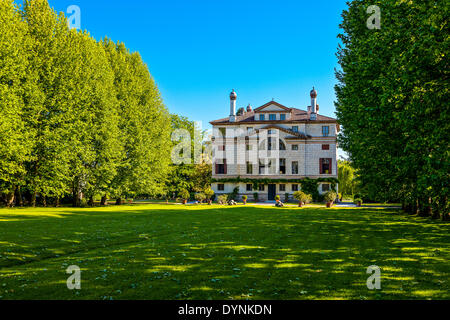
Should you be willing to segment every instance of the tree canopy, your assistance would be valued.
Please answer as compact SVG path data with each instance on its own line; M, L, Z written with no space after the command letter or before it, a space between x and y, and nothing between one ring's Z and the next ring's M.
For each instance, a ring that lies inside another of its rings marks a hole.
M340 38L342 42L338 49L339 69L336 73L338 81L336 88L337 100L336 104L338 120L343 127L340 139L340 146L349 153L351 162L357 170L368 197L379 200L400 200L409 212L429 215L431 210L434 216L440 216L444 219L448 218L449 206L448 202L450 175L450 150L449 73L449 28L448 24L449 8L444 0L432 1L413 1L387 0L379 1L356 0L348 2L348 9L343 12ZM372 5L379 5L381 16L381 29L368 29L366 22L370 15L366 9Z
M165 186L165 178L169 170L171 144L170 139L170 117L148 68L138 53L131 53L122 42L114 43L108 39L97 41L86 32L69 29L65 16L54 11L45 0L25 0L22 10L11 0L0 0L0 109L0 192L10 205L15 195L22 201L22 193L32 206L38 200L45 205L50 198L58 205L60 198L69 197L77 207L83 199L89 199L92 204L94 195L110 195L118 198L140 194L160 194Z

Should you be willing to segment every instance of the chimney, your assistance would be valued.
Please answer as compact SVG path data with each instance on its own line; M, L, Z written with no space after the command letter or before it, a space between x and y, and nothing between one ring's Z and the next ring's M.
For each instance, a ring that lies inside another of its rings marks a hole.
M233 89L230 95L230 114L229 121L232 122L236 122L236 103L237 95Z
M313 86L313 91L312 89L310 93L311 101L311 107L310 120L316 120L317 118L318 109L317 100L317 92Z

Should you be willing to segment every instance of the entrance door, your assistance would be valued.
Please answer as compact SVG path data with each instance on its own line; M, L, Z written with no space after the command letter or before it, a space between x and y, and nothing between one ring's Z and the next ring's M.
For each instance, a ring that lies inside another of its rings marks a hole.
M276 192L276 185L274 184L269 184L268 187L268 200L271 201L275 200Z

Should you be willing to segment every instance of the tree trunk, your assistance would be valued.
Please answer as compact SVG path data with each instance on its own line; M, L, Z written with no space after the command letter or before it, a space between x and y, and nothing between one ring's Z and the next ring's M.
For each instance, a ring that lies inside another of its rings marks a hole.
M18 186L16 190L16 197L15 202L16 200L16 206L21 207L23 207L23 199L20 186Z
M32 207L36 207L36 201L37 193L35 190L32 194L31 199L31 205Z
M94 205L94 200L93 196L90 196L88 203L89 206L93 207Z
M444 197L439 199L439 205L441 209L442 213L442 221L450 221L450 213L448 209L448 203L447 205L448 197L446 196Z
M103 206L107 205L107 197L105 194L104 196L102 196L100 205Z
M118 197L115 204L117 205L121 205L122 204L122 200L120 196L119 199Z
M9 192L6 196L6 206L8 207L12 207L14 202L15 196L15 191L11 191L13 192Z
M42 200L43 207L47 207L47 203L46 196L44 196L43 195Z
M59 207L60 205L60 199L58 196L55 200L55 207Z

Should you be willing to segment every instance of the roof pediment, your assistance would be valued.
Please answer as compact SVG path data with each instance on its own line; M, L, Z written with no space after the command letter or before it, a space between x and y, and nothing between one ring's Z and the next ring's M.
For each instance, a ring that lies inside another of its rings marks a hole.
M254 110L255 113L262 112L290 112L293 110L275 101L271 101L259 107Z

